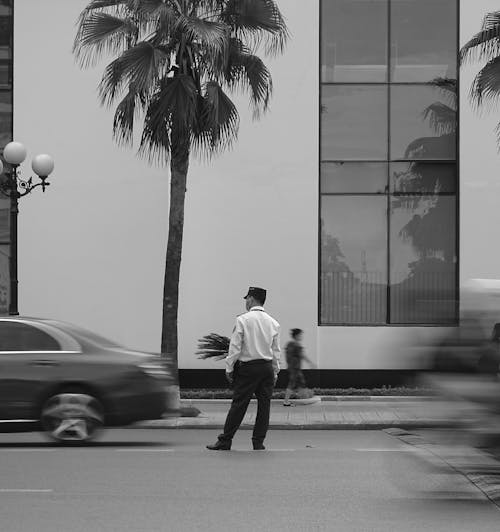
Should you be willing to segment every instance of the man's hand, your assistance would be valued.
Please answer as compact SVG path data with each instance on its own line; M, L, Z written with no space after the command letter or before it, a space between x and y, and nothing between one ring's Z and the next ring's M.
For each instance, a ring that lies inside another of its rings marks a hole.
M277 382L278 378L278 374L274 374L274 381L273 385L275 386Z
M230 385L232 385L234 381L234 373L232 372L226 372L226 378Z

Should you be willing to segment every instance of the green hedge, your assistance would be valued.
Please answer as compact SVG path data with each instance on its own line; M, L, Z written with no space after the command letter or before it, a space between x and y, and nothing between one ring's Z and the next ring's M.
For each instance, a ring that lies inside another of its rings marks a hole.
M383 387L379 388L333 388L329 389L315 388L313 390L315 395L324 396L419 396L432 395L432 391L428 389L413 387ZM182 399L227 399L232 397L232 392L228 389L217 389L213 390L207 389L181 389L180 394ZM283 399L285 394L285 390L275 390L273 393L273 399Z

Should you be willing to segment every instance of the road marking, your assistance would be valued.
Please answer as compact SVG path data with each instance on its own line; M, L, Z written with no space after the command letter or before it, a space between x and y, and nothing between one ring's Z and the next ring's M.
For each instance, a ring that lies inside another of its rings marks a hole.
M16 489L0 488L0 492L3 493L50 493L54 491L53 489Z
M411 448L405 449L399 449L379 448L357 448L359 449L354 449L354 451L359 452L396 452L413 453L417 452L416 450Z
M0 448L0 452L52 452L56 451L56 449L50 448Z
M174 449L160 449L140 448L135 448L129 449L125 448L123 449L117 448L119 449L115 449L115 451L120 452L174 452Z

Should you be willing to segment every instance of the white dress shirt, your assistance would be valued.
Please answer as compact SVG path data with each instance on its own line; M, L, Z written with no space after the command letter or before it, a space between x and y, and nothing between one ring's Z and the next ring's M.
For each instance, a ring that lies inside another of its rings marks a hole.
M235 327L230 342L228 354L225 360L226 368L226 373L233 373L235 361L246 362L256 359L262 359L272 361L274 372L276 376L280 370L280 324L266 312L262 306L254 306L247 312L237 317Z

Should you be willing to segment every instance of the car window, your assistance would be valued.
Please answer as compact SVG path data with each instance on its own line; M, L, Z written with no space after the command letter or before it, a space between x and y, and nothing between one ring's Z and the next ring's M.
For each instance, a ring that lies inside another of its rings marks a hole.
M18 322L12 322L4 321L0 323L0 351L57 351L62 349L59 343L51 336L45 332L31 325Z
M107 348L113 348L122 347L119 343L104 337L80 327L70 323L53 320L46 320L46 323L53 325L73 336L78 340L81 340L96 345Z

